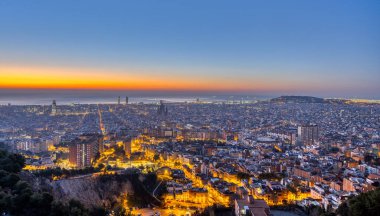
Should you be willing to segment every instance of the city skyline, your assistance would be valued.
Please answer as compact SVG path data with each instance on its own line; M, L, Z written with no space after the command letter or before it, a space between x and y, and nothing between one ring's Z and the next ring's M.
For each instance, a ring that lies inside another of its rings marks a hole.
M378 60L380 56L380 29L378 25L380 4L376 1L358 2L354 1L334 2L329 1L307 2L290 1L269 3L248 2L230 3L221 1L215 2L123 2L104 3L99 1L70 3L61 3L45 1L30 2L1 1L0 6L0 89L43 89L47 90L58 89L125 91L159 91L173 93L182 92L215 94L284 95L311 95L316 96L379 99L380 64Z
M150 0L127 1L123 0L68 0L62 1L40 0L0 0L0 215L15 216L207 216L298 216L333 216L380 215L380 0L313 1L287 0L262 1L254 0L227 1L223 0L200 1Z

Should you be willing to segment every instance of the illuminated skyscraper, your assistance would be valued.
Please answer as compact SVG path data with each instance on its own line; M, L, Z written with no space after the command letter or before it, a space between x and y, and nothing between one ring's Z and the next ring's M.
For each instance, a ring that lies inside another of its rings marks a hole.
M127 105L129 101L129 99L127 95L126 97L126 101L125 99L126 105Z

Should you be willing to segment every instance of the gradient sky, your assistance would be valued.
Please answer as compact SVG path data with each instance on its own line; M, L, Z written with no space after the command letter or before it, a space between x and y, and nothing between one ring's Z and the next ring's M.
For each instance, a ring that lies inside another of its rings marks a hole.
M39 0L0 0L0 88L33 88L108 89L216 91L225 92L295 94L335 97L353 97L380 98L380 0L357 1L343 0L294 1L290 0L264 1L218 1L193 0L189 1L159 0L146 1L142 0L127 1L67 0L63 1Z

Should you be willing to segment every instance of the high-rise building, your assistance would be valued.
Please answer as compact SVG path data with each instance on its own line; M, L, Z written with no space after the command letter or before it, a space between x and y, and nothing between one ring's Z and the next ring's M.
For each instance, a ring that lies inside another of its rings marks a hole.
M168 114L168 110L166 106L164 104L163 100L160 100L160 104L157 111L158 115L166 116Z
M305 145L311 145L319 141L319 129L318 125L314 124L308 124L306 125L298 126L298 139Z
M129 101L129 99L127 95L126 97L126 101L125 99L126 105L127 105Z
M118 105L120 105L121 101L120 96L118 98Z
M70 163L78 168L82 168L91 166L96 154L102 150L101 146L102 144L102 136L98 134L87 134L79 137L75 139L70 143L69 148L69 161Z
M52 104L51 115L56 115L57 111L57 109L56 100L53 100Z

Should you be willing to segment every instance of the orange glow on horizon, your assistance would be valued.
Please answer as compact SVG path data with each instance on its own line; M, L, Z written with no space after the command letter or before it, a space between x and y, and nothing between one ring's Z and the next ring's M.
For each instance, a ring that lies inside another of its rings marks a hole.
M259 80L254 81L237 79L229 77L209 76L199 76L190 74L186 75L181 75L170 73L158 72L153 76L151 72L135 70L127 71L90 69L84 68L74 69L76 68L57 68L35 67L12 67L0 65L0 88L17 89L71 89L116 90L164 90L205 91L264 91L280 89L291 89L291 85L280 82L266 82Z

